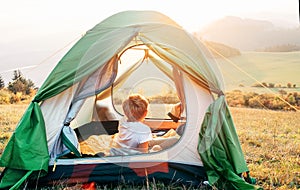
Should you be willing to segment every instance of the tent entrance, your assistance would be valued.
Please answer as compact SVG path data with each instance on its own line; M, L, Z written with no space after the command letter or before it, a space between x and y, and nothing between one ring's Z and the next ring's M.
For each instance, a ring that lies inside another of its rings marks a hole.
M140 44L127 49L120 54L118 61L116 78L110 87L106 88L95 96L85 99L85 101L71 123L71 127L75 129L76 134L79 140L81 152L85 155L89 155L112 156L108 149L113 147L112 137L118 133L118 126L124 115L121 104L129 95L137 93L146 97L149 102L149 110L144 123L150 127L155 138L150 147L155 145L156 143L165 142L164 138L172 136L171 141L167 144L162 144L162 148L165 149L176 143L180 139L180 135L176 131L179 126L184 126L186 122L185 106L185 102L183 92L182 79L179 74L180 72L158 57L153 54L145 45Z

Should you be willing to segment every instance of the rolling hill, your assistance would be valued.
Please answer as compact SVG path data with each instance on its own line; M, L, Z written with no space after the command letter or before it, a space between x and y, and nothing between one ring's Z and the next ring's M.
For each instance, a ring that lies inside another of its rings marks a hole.
M225 86L226 91L238 89L245 91L255 91L258 89L250 87L258 81L260 82L272 83L278 86L286 87L288 82L294 85L299 88L291 89L300 92L300 79L299 75L300 67L299 60L300 62L300 51L295 52L276 52L278 53L270 52L242 52L240 56L238 56L227 58L222 58L216 59L219 67L223 75Z

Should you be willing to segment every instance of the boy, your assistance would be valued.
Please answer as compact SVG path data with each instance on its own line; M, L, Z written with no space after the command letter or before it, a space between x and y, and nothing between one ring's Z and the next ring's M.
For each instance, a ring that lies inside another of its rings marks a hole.
M115 139L115 142L120 146L124 148L128 148L139 151L144 153L148 153L149 143L148 143L152 138L152 133L150 128L146 125L142 123L148 112L148 102L146 98L138 94L132 94L123 102L122 106L125 116L126 116L125 121L120 124L119 129L119 133Z

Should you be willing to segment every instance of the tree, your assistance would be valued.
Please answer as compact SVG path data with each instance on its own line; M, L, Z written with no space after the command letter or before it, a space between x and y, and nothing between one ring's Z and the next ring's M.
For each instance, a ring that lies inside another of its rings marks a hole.
M269 83L269 88L274 88L275 86L275 84L273 83Z
M0 90L4 88L5 86L4 80L3 79L1 75L0 76Z
M24 77L21 72L22 71L16 70L15 69L14 74L12 80L14 81L8 83L8 89L15 94L18 92L20 92L24 94L29 95L34 87L34 83L29 79L24 78Z
M15 81L21 79L23 77L21 71L19 70L14 70L14 72L12 80Z

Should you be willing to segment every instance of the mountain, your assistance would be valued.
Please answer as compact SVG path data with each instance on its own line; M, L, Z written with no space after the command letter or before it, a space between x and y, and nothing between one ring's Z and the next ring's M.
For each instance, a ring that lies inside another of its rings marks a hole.
M290 28L285 28L277 27L268 21L251 19L235 17L231 16L227 16L208 25L196 34L204 40L212 41L225 44L232 47L239 49L241 51L252 51L259 50L274 46L292 44L290 45L300 46L300 27Z

